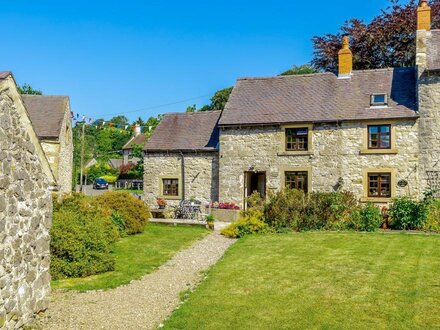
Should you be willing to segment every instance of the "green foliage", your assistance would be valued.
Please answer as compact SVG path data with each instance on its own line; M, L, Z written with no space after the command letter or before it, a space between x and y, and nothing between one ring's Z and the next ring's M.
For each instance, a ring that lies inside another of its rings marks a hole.
M87 174L88 180L89 182L93 182L96 178L100 178L106 176L115 176L117 173L109 164L105 163L99 163L87 169L85 172Z
M104 175L99 177L102 178L108 182L109 184L113 184L117 181L118 177L117 175Z
M260 211L251 209L247 213L245 217L223 229L221 232L224 236L231 238L240 238L246 235L257 234L261 234L268 233L270 230L269 226L263 221L263 213Z
M126 236L126 229L125 220L123 216L118 212L113 212L111 216L111 219L113 223L118 229L120 236L122 237Z
M304 216L307 203L307 196L303 191L286 189L271 196L264 208L264 220L270 227L278 231L282 231L286 229L296 229L299 223Z
M214 216L211 214L210 214L206 216L206 221L209 222L214 222L215 220Z
M413 230L422 229L426 223L428 212L428 207L427 203L423 201L419 201L412 199L408 197L401 197L393 200L393 202L390 208L389 213L391 217L391 224L392 228L400 230Z
M359 231L373 232L378 230L383 220L383 217L378 207L371 203L367 203L354 211L351 221L348 226L351 230L352 229Z
M199 111L202 112L207 111L211 111L224 110L225 106L229 99L231 93L233 89L233 87L228 87L230 88L225 88L218 91L217 91L211 99L211 103L208 105L204 105L199 110L195 104L187 107L186 112L195 112Z
M146 224L151 217L150 211L147 205L127 192L106 192L96 198L97 202L104 207L109 209L113 212L116 212L123 217L125 224L125 230L128 235L142 233Z
M430 204L428 208L428 212L426 224L425 223L424 229L430 231L436 232L440 232L440 200L433 200Z
M28 84L26 83L20 86L17 86L18 88L19 93L23 95L43 95L42 91L40 90L35 89L31 86Z
M309 64L303 64L305 65L295 66L294 66L290 69L280 74L281 76L294 75L300 75L309 74L318 73L319 71Z
M50 246L51 252L51 274L53 279L57 279L69 277L83 277L104 272L109 271L114 269L115 262L114 258L111 254L112 246L119 238L118 229L112 222L110 213L95 203L93 199L80 194L76 194L60 203L55 202L54 206L53 221Z

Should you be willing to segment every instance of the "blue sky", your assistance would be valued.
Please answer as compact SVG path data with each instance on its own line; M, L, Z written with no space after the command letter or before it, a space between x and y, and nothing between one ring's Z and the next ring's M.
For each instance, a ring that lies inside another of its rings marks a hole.
M387 6L387 0L351 1L347 0L285 1L277 0L231 1L111 1L71 1L39 0L9 1L3 0L1 6L3 33L0 57L0 70L12 70L18 83L28 83L49 95L70 95L72 110L90 117L110 119L115 114L147 109L126 114L131 121L139 116L144 118L166 112L184 111L187 106L195 103L200 106L209 102L209 98L216 90L233 85L238 77L275 75L295 64L299 65L310 61L312 54L311 36L335 32L344 21L352 17L369 20ZM188 100L178 104L171 104L183 100ZM167 104L159 108L152 107Z

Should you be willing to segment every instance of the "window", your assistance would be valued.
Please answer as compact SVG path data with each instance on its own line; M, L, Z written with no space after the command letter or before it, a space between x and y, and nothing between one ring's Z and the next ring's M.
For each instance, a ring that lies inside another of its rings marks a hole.
M374 94L372 95L371 96L371 106L384 106L388 105L388 98L387 94Z
M307 151L308 149L308 136L309 132L308 128L287 128L285 132L286 136L286 151Z
M292 172L285 172L285 187L289 189L294 189L301 190L307 193L308 191L308 172L304 171L296 171Z
M391 173L368 173L368 197L391 198Z
M162 180L163 184L163 196L178 196L179 194L179 180L177 179L164 179Z
M391 149L391 125L378 125L374 126L368 126L368 149Z

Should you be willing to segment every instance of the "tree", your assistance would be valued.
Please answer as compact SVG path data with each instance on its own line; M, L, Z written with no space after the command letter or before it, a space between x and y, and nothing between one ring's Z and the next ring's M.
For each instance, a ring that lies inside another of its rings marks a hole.
M196 112L197 110L197 108L195 104L191 106L189 106L187 107L186 112L189 113Z
M419 1L411 0L404 5L398 0L390 0L391 4L370 22L366 24L360 20L353 18L344 23L339 33L313 37L314 51L312 63L313 67L319 70L337 72L338 64L338 52L341 47L342 35L349 35L351 39L351 49L354 55L353 60L354 69L359 70L392 67L407 67L415 65L415 40L417 25L417 18L416 9ZM431 4L433 16L433 28L440 28L440 0L432 0Z
M126 126L130 125L127 117L122 115L117 116L113 117L110 121L114 126Z
M229 87L229 88L222 89L216 92L212 98L211 99L211 103L210 107L212 111L218 110L222 110L226 107L225 106L229 99L231 93L233 89L233 87Z
M25 95L43 95L42 91L40 90L35 89L31 86L28 84L26 83L18 87L18 90L20 94Z
M293 75L297 75L310 74L317 73L320 71L316 69L311 65L309 64L303 64L305 65L295 66L294 66L290 69L280 74L280 76Z

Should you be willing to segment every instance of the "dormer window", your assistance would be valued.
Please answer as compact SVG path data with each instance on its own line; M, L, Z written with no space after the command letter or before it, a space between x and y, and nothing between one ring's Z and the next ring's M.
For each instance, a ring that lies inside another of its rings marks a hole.
M386 94L374 94L372 95L371 96L371 106L387 106L388 104L388 95Z

